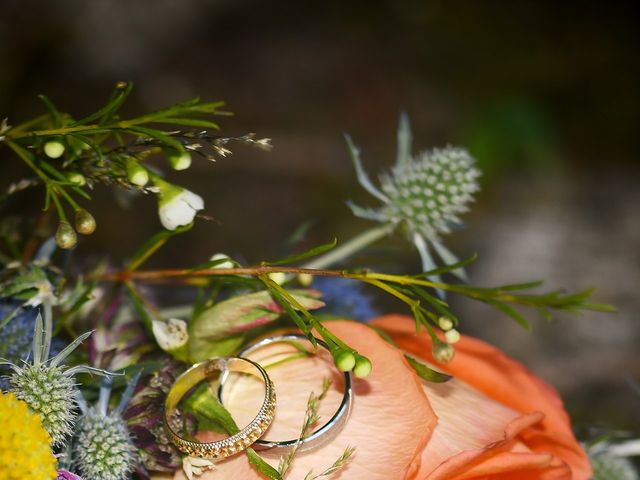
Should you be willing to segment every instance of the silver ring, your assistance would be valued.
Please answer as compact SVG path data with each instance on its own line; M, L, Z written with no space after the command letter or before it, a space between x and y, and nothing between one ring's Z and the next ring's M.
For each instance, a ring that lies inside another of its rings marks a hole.
M341 404L330 420L302 439L294 439L282 441L271 441L259 439L254 442L252 446L255 450L285 449L289 449L298 444L300 452L315 448L331 438L340 431L342 427L348 418L352 407L353 399L352 376L351 372L344 372L344 392ZM292 333L268 337L246 347L236 354L241 357L245 357L252 352L260 348L273 343L304 340L309 342L308 338L302 334L294 334ZM218 388L218 397L223 406L222 391L226 378L221 378ZM328 351L330 347L323 341L316 338L317 343Z

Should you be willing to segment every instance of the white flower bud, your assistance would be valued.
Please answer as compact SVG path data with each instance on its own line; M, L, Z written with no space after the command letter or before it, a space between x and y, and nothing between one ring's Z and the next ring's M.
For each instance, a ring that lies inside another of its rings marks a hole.
M452 329L447 331L444 333L445 339L448 344L453 344L457 343L460 339L460 334L456 329Z
M219 263L212 267L213 268L225 269L234 267L234 265L229 256L225 254L221 253L217 253L212 256L211 255L210 261L217 261L226 259L228 261L226 261Z
M188 340L187 323L180 319L172 318L165 322L157 320L154 320L152 324L152 330L158 344L162 349L168 352L171 352L186 346Z
M191 154L186 151L174 151L168 155L169 162L170 162L173 169L178 171L187 169L190 167L192 160Z
M444 331L445 331L449 330L453 328L453 321L450 319L446 317L440 317L438 320L438 324L440 328Z
M159 189L159 215L162 225L169 230L174 230L178 227L188 225L193 222L196 213L204 208L204 200L198 195L181 187L176 186L155 177L154 182Z
M300 273L302 274L298 274L298 281L303 287L307 287L310 286L313 281L313 275L305 273Z
M274 282L280 285L284 283L286 279L287 278L285 273L281 272L274 272L268 274L269 278Z

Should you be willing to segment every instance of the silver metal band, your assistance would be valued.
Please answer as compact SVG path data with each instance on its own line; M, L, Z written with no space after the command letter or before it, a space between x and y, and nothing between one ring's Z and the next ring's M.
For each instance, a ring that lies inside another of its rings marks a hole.
M353 397L352 376L351 372L344 372L344 392L342 400L335 414L325 423L301 440L297 438L283 441L270 441L262 439L257 439L252 446L255 450L290 449L300 442L299 451L304 451L316 448L332 438L339 432L349 416L352 407ZM246 347L238 353L238 357L245 357L256 350L270 344L282 342L303 341L310 343L305 335L292 333L268 337ZM221 378L218 390L218 396L223 405L222 391L226 378ZM329 351L328 345L320 339L316 339L318 345Z

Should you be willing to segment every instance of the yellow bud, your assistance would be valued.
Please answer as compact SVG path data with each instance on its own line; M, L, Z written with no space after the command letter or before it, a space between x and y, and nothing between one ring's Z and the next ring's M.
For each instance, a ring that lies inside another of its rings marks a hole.
M143 167L135 160L130 158L126 163L127 176L130 182L135 185L142 187L148 183L149 179L149 175L147 170Z
M75 225L77 232L86 235L92 234L96 228L96 222L94 218L87 210L83 209L77 209L75 216Z
M189 168L191 164L192 160L190 152L185 151L172 151L168 156L169 161L171 164L174 170L184 170Z
M49 158L56 159L62 156L65 150L65 145L58 140L53 140L53 139L46 142L44 146L44 152Z
M332 352L336 366L340 371L349 371L353 369L356 363L355 357L351 351L347 350L340 350L336 352Z
M438 324L440 328L444 331L450 330L453 326L454 325L452 320L446 317L440 317L438 320Z
M302 273L297 276L298 281L303 287L307 287L310 286L313 281L313 275L305 273Z
M361 355L357 355L355 365L353 372L357 378L365 378L370 374L372 369L372 365L369 359Z
M76 245L77 241L76 233L70 224L66 220L62 220L59 224L55 237L57 245L63 249L69 249Z
M281 272L274 272L268 274L269 278L274 282L280 285L286 280L286 274Z
M81 173L77 172L69 172L67 175L68 180L72 183L77 186L82 186L86 185L86 178Z
M456 329L452 329L445 332L445 339L448 344L452 344L457 343L460 339L460 334Z

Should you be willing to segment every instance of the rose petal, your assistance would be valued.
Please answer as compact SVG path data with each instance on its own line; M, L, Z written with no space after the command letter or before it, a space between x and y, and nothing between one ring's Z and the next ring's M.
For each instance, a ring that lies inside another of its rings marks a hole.
M556 458L549 461L548 466L551 477L545 477L540 474L534 478L572 478L576 480L591 478L591 470L586 454L577 442L571 430L570 423L560 398L555 390L533 375L523 366L493 347L479 340L463 336L456 346L456 355L452 362L445 364L438 364L438 367L495 401L523 414L544 412L544 419L534 428L528 428L518 433L518 439L533 452L539 454L551 454ZM404 350L435 364L431 351L431 340L425 332L416 336L414 320L408 317L392 315L379 318L371 323L386 332ZM568 472L559 463L566 462L571 468L573 476L560 477ZM433 407L442 421L444 413Z
M293 464L289 478L303 478L311 468L318 473L328 467L351 445L357 448L351 463L331 479L338 480L402 480L413 475L419 465L419 456L430 435L436 420L417 378L408 366L401 352L382 339L367 326L353 322L329 322L328 327L338 336L372 360L374 367L370 376L363 380L355 380L355 399L350 418L344 427L330 442L310 451L299 454ZM274 378L278 400L277 420L269 434L280 439L299 430L310 391L319 392L318 386L323 378L311 369L289 362L271 370L276 378L276 370L288 377L287 383L279 385ZM218 464L216 471L203 474L201 480L257 480L263 478L249 465L245 455L237 455ZM276 467L281 452L262 457ZM240 409L239 397L234 397L232 410L237 415ZM328 397L327 402L335 402L335 392L332 400ZM331 412L321 414L326 419ZM184 478L180 473L174 478Z

